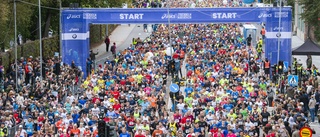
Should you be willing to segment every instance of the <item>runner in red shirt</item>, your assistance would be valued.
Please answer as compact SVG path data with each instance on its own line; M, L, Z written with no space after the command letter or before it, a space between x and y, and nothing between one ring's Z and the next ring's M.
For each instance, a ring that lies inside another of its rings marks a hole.
M218 129L215 125L210 131L214 136L216 133L218 133L219 130Z
M174 118L174 120L179 126L178 122L179 124L182 118L182 116L179 112L179 110L176 110L176 112L173 116Z
M225 137L238 137L230 130L229 129L227 136Z
M128 131L132 133L133 133L133 130L135 126L135 121L134 116L132 113L131 116L127 118L126 119L128 127Z
M40 113L40 116L38 118L38 123L39 127L42 127L43 123L44 125L45 117L44 118L43 113Z
M112 92L112 94L115 99L119 99L120 93L120 92L116 90Z
M121 108L121 104L119 104L118 100L115 100L115 105L114 103L113 108L116 112L117 111Z
M218 71L220 70L220 64L219 63L215 65L214 68L217 72Z
M134 137L146 137L146 136L142 134L142 129L139 129L138 132Z
M93 99L92 98L92 103L95 104L96 104L97 101L100 101L100 99L98 95L95 95Z
M225 137L223 136L225 135L220 132L213 134L213 137Z

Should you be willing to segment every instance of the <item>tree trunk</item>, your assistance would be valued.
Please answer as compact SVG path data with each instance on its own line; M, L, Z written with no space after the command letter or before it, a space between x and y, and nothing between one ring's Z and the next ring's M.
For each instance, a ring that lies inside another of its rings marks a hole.
M50 26L52 14L51 13L49 9L46 15L46 22L43 34L43 37L48 37L48 34Z

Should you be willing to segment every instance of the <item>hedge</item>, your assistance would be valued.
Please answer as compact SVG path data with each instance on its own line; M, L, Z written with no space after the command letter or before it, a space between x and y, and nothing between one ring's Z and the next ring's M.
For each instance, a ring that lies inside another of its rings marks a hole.
M35 58L40 56L40 46L39 40L34 40L36 41L31 41L18 46L17 49L17 56L19 60L22 57L27 58L31 56ZM46 38L42 39L42 44L43 58L48 58L53 57L55 52L59 52L60 48L59 36L57 35L50 38ZM106 25L93 25L89 28L91 28L90 33L90 42L94 42L96 43L101 42L102 39L104 39L106 32ZM13 48L5 52L0 53L0 64L4 66L5 70L9 69L10 64L15 62L14 61L15 57L14 48ZM108 25L109 29L108 30L108 34L112 34L110 33L118 26L116 25ZM100 39L99 37L95 36L100 36Z
M39 40L35 40L37 41L33 41L25 43L22 45L17 46L17 56L19 60L22 57L27 58L31 56L35 57L39 57L40 55L40 46ZM59 36L54 36L50 38L44 38L42 41L43 54L43 58L53 57L55 52L59 52L59 44L60 46L59 40ZM15 52L13 47L12 49L11 49L4 53L5 52L0 53L0 57L1 61L0 62L5 68L6 69L8 69L11 63L14 63L15 59Z

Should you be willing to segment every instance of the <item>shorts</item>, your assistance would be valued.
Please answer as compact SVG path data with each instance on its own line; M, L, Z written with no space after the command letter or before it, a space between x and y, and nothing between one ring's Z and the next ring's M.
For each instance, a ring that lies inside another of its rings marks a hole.
M264 71L265 74L270 74L270 68L265 68Z
M133 133L133 131L134 127L131 127L127 126L127 131Z

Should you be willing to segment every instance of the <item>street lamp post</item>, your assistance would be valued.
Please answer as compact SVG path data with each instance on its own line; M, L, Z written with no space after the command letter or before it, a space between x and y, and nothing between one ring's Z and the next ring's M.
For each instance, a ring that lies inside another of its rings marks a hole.
M62 54L62 0L59 0L60 4L59 2L59 18L60 16L59 20L60 24L59 22L59 28L60 36L59 34L60 42L60 47L59 45L60 49L60 57Z
M38 14L39 18L39 40L40 44L39 42L40 46L40 86L42 90L43 87L43 83L42 79L43 81L43 76L42 71L43 71L42 69L43 65L42 50L42 29L41 25L42 27L41 22L41 0L38 0L38 5L39 3L38 9L39 7L38 11L39 9L39 16Z
M16 88L16 92L18 92L18 69L17 54L17 27L16 12L16 0L14 0L14 42L15 58L15 75L16 83L15 81L16 85L15 83Z
M281 37L281 28L280 30L281 26L281 22L282 10L282 0L280 0L280 4L279 7L280 5L279 13L279 17L278 15L279 19L279 24L278 29L279 27L278 32L278 36L277 34L278 40L278 46L277 49L278 47L277 52L278 50L277 59L277 64L280 60L280 51Z
M169 41L169 46L171 49L170 48L171 56L171 60L173 56L173 50L172 52L173 49L171 35L171 28L170 24L171 26L170 21L170 10L169 12L170 5L169 0L167 0L167 12L168 16L167 14L168 18L168 27Z

